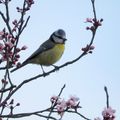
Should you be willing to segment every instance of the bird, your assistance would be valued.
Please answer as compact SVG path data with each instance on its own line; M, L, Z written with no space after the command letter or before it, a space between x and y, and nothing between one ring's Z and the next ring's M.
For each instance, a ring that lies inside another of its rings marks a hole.
M18 67L15 68L11 70L11 73L23 67L28 64L36 64L40 65L44 74L45 74L45 72L43 68L43 66L54 66L56 68L58 67L53 64L55 63L60 59L64 52L65 48L65 43L67 39L66 38L66 34L64 30L63 29L59 29L55 31L50 35L49 39L42 43L38 49L29 57Z

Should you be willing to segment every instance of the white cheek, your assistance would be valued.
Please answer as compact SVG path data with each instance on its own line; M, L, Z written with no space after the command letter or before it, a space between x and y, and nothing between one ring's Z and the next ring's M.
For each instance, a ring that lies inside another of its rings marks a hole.
M53 36L54 41L57 43L63 43L63 39L61 39L55 36Z

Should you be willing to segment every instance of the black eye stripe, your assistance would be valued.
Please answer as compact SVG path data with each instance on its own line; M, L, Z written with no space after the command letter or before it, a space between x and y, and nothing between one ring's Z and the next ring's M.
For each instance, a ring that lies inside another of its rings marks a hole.
M59 38L61 39L63 38L59 36L54 33L53 34L54 36Z
M53 34L54 36L64 40L68 40L59 36L54 33Z

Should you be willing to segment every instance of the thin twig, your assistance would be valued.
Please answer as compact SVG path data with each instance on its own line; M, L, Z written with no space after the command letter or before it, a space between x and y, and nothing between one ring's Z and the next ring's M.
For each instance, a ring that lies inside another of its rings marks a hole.
M21 30L21 32L20 35L26 27L30 18L30 17L29 15L24 25Z
M6 19L9 24L10 16L9 18L9 13L8 2L9 4L8 0L5 0L6 13Z
M7 66L6 71L6 76L5 80L7 80L8 77L8 80L11 86L14 86L11 80L9 72L9 62L8 56L7 58L7 63L6 68ZM6 50L6 55L7 57L8 55L8 50Z
M52 108L50 108L40 111L33 112L27 113L22 113L10 115L0 115L0 117L5 118L9 117L10 118L16 118L27 117L33 115L38 115L38 116L50 119L56 119L53 117L49 116L45 116L39 113L48 112L50 112L48 111ZM92 120L88 118L76 111L69 110L64 112L73 113L79 115L81 117L86 120ZM58 112L56 111L52 111L56 113Z
M58 120L54 117L42 115L38 113L35 113L37 114L33 114L39 116L39 117L48 118L46 119L50 118L48 119Z
M95 21L96 20L97 20L96 12L95 5L95 0L91 0L93 11Z
M21 34L27 25L27 24L29 20L30 16L28 17L24 26L23 27L24 20L25 10L26 0L24 0L23 7L22 8L23 12L22 10L21 15L19 22L17 22L21 24L20 25L18 29L18 33L15 38L16 40L15 47L14 47L12 60L13 60L15 52L16 52L16 50L19 40L19 38Z
M69 113L74 113L78 115L84 119L87 120L92 120L86 117L80 113L76 111L68 110L69 111L65 111Z
M91 0L93 12L94 20L97 21L97 18L95 6L95 0ZM94 38L98 27L95 26L95 30L93 31L92 32L92 38L90 43L89 46L90 47L93 43Z
M64 84L60 91L60 94L59 92L58 97L54 103L54 105L53 103L50 110L50 114L49 112L47 120L49 120L50 116L51 118L52 111L53 111L55 107L57 102L58 102L58 100L62 93L64 88L65 88L66 85Z
M37 112L25 113L16 114L8 115L0 115L1 118L19 118L26 117L34 115L40 116L38 117L48 118L48 116L46 116L41 114L40 115L41 111L35 111ZM53 117L49 117L50 119L57 120Z
M6 67L0 67L0 70L4 70L8 67L4 66Z
M109 107L109 96L108 91L106 86L105 85L104 90L106 94L106 103L108 109Z
M3 13L0 11L0 14L5 23L6 23L6 19Z
M10 86L10 87L3 90L2 88L0 91L0 93L4 93L5 92L10 91L17 86L15 86L14 84L14 86Z
M9 16L8 12L7 14L8 10L6 10L7 17L5 17L3 13L0 11L0 14L7 27L7 28L12 36L13 36L10 25L9 24ZM7 6L6 8L8 9Z
M73 113L79 115L81 117L86 120L92 120L88 118L87 117L80 113L75 110L69 110L67 109L62 112ZM52 111L55 113L58 113L58 111L56 110Z

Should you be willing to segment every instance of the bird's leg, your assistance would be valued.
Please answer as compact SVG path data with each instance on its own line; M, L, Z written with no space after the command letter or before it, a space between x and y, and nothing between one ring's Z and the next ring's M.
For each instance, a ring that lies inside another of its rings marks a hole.
M59 67L55 65L51 65L55 68L56 71L59 70Z
M48 75L49 74L45 72L42 65L41 66L41 67L43 74L44 77Z

